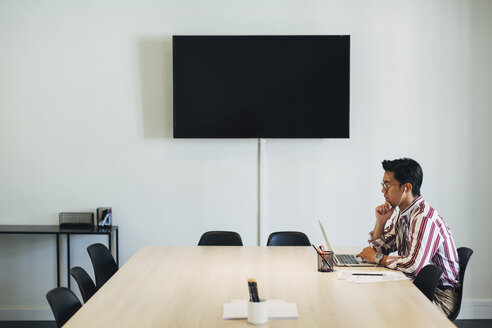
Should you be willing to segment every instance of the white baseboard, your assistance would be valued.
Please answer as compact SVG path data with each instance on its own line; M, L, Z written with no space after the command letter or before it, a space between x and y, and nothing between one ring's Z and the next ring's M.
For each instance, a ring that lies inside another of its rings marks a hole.
M0 308L0 321L54 321L54 317L52 312L49 307L40 307L38 308Z
M492 299L479 299L477 300L463 300L462 303L460 313L457 319L492 319Z
M48 306L43 308L0 308L0 321L41 321L54 320L53 314ZM492 319L492 299L481 299L477 300L463 300L460 313L457 319Z

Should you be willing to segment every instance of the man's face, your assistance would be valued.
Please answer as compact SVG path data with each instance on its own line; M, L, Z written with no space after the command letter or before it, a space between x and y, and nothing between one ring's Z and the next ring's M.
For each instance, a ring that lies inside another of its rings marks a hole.
M383 177L382 186L382 191L384 195L386 201L390 203L394 207L399 203L402 196L402 187L398 181L394 177L394 172L390 172L386 171Z

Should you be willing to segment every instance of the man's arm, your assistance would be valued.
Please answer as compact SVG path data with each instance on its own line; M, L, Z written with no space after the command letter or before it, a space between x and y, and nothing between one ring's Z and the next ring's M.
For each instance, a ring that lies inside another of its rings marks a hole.
M386 221L382 222L384 220L380 220L376 222L376 223L375 231L379 222L382 226L381 231L379 234L379 238L373 240L373 236L375 235L374 231L370 232L370 238L369 242L371 246L364 248L357 256L362 258L369 262L375 263L375 255L379 252L385 254L379 264L385 266L387 265L388 257L387 255L395 250L396 234L394 221L385 229L384 228Z
M413 216L411 220L411 226L409 233L410 244L408 249L408 253L401 256L389 256L386 261L386 266L389 268L396 269L411 275L415 275L425 264L430 262L442 241L439 233L439 229L436 226L435 220L433 220L434 211L432 208L424 213L418 213Z
M374 241L382 236L386 223L391 217L395 210L395 208L391 206L390 202L386 202L386 203L376 207L375 211L376 221L375 226L371 235L371 241Z
M375 211L376 217L376 223L373 231L369 232L369 239L368 241L371 247L377 252L388 254L395 250L396 235L395 226L395 220L393 220L389 226L385 228L386 223L391 217L394 212L394 210L389 203L385 203L385 204L378 206Z
M369 262L374 263L376 262L375 257L375 256L377 253L372 247L368 246L369 247L364 248L361 253L357 254L357 257L360 257L364 259ZM379 264L383 266L387 266L388 255L383 255L383 257L380 262Z
M371 234L371 241L374 241L380 238L382 235L384 231L384 228L386 224L386 220L385 222L383 222L376 220L376 222L373 230Z

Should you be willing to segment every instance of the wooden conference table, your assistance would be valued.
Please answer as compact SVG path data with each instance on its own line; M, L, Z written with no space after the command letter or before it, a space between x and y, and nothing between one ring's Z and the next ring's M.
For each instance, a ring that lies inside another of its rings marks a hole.
M140 249L63 327L253 327L245 320L222 320L223 304L234 299L248 299L247 278L257 278L260 297L268 299L283 299L287 302L296 302L299 315L298 320L268 320L269 327L455 327L410 281L367 283L357 283L337 279L337 273L321 273L317 271L317 259L312 247L241 247L193 246L188 247L168 246L145 246ZM363 272L375 268L358 268Z

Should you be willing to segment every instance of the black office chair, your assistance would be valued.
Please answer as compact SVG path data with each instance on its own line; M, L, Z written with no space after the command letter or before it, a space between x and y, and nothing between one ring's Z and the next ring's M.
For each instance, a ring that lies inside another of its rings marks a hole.
M470 258L473 253L472 249L465 247L461 247L457 249L459 260L459 264L460 270L459 272L458 283L455 290L458 295L458 305L454 312L453 312L448 316L449 320L454 321L457 317L460 311L462 299L464 279L466 269Z
M77 283L79 287L80 292L84 302L85 303L96 293L97 289L93 281L87 272L82 268L77 266L70 269L70 273Z
M46 295L47 300L51 308L55 318L58 327L62 327L82 306L82 305L74 293L70 289L63 287L58 287L49 291Z
M267 246L312 246L308 238L304 233L295 231L282 231L280 232L274 232L269 235L267 242Z
M86 247L92 262L95 276L96 284L97 289L101 288L116 272L118 270L117 265L111 253L105 245L98 243L90 245L91 246Z
M198 243L198 246L243 246L241 237L238 233L230 231L208 231L202 235Z
M443 271L443 269L434 265L430 264L420 270L413 282L418 289L432 302L434 297L435 290L437 287Z

